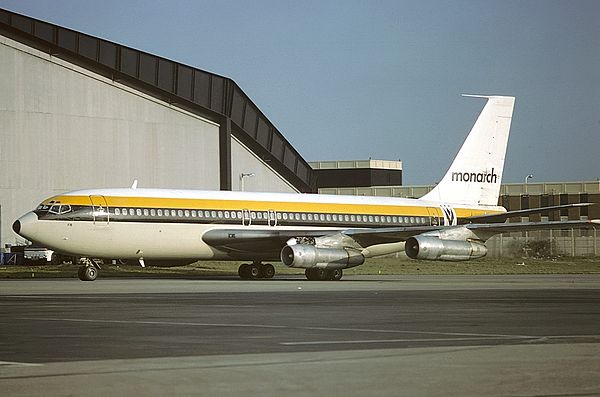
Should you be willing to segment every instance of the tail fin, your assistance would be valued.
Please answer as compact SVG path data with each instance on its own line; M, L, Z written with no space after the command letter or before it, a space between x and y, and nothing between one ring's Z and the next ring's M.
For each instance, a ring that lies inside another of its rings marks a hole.
M502 96L486 96L464 95L469 97L486 98L487 102L449 169L439 184L421 199L426 200L460 204L497 206L510 127L514 106L515 98Z

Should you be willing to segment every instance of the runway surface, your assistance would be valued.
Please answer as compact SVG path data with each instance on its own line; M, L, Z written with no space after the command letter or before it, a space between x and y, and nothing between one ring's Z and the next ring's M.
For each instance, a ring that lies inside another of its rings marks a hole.
M100 395L113 394L238 395L511 395L524 396L555 395L600 396L600 275L579 276L547 276L353 277L341 282L310 282L293 278L262 281L220 280L168 280L100 279L91 284L74 280L42 280L0 281L0 385L3 395Z

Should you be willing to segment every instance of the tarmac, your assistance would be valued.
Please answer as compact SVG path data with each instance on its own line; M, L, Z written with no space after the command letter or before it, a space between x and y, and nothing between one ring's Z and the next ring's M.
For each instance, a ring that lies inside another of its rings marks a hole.
M0 389L5 396L136 395L352 396L376 395L381 396L595 396L600 395L600 275L521 276L353 276L338 282L310 282L298 277L277 277L271 280L244 281L232 278L181 280L167 279L102 279L89 283L74 279L0 280Z

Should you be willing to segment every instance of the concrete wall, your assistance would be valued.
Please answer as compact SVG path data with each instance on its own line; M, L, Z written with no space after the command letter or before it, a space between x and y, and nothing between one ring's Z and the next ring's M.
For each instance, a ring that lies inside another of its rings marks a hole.
M254 177L248 177L244 178L244 190L256 192L298 192L295 188L282 177L269 167L265 162L234 138L231 142L232 164L232 190L240 190L240 174L244 173L248 174L253 173Z
M11 228L12 222L25 212L32 209L43 199L56 193L90 187L128 187L138 178L140 187L185 188L219 190L219 125L79 67L4 37L0 36L0 242L2 246L18 242ZM232 179L236 188L239 173L252 169L257 175L254 181L248 183L248 190L293 191L287 183L239 143L232 141L233 161Z

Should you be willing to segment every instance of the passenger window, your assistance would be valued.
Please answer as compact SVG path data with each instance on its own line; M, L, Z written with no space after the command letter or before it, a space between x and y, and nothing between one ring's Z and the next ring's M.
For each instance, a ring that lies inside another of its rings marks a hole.
M243 212L239 211L237 213L237 218L240 219L242 218L242 213Z
M229 211L225 211L224 214L225 219L229 219L230 215Z
M306 219L306 214L304 213L301 214L301 219L304 221L306 221L307 217Z
M281 213L277 213L276 216L276 217L279 221L282 217Z
M216 218L217 214L217 212L215 211L211 211L210 214L212 218Z
M327 221L331 221L332 217L331 214L326 214L326 219Z
M380 221L380 217L379 216L375 216L374 218L376 223L378 223Z
M136 208L136 212L135 210L137 216L141 216L142 214L142 210L138 208L137 210Z
M191 216L195 218L196 216L197 218L197 212L196 210L192 210L191 212Z
M344 219L347 223L350 219L349 215L344 215Z
M218 211L218 218L223 218L223 212L222 211Z
M313 220L313 215L314 214L310 213L307 215L308 220L311 221Z
M262 219L262 213L260 212L257 213L257 218L260 219Z
M115 215L120 215L120 213L121 213L119 208L116 208L115 211Z
M288 214L287 213L283 213L282 216L284 220L287 220L288 218Z
M149 214L149 213L148 209L144 209L143 212L144 216L148 216Z
M251 212L251 219L256 219L256 213L255 212Z
M190 212L189 210L185 210L184 213L185 217L189 217L190 216Z
M163 214L163 213L162 209L159 209L157 210L158 216L162 216Z

